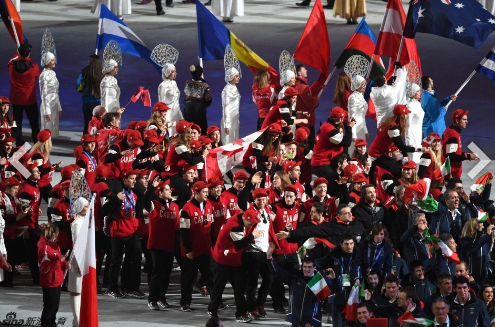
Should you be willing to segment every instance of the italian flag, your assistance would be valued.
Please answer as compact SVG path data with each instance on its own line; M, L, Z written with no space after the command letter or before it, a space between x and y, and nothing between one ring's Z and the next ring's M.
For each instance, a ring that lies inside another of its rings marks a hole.
M341 312L345 314L345 319L348 321L355 321L357 318L357 307L360 302L359 295L360 291L358 286L354 285L350 294L344 310Z
M87 211L86 217L85 217L74 246L74 260L76 261L82 275L81 305L80 308L80 319L79 326L92 327L99 327L98 317L97 294L96 269L95 231L94 214L94 196L90 205L91 209Z
M443 177L451 173L450 160L448 156L441 167L440 167L434 171L434 176L435 180L438 180Z
M443 255L449 260L457 264L458 264L461 262L459 258L457 253L453 252L444 242L440 240L435 237L432 237L432 241L438 242L437 243L441 250Z
M404 325L406 322L408 325L415 326L421 326L426 327L432 325L435 321L424 318L415 318L410 312L406 312L406 313L398 318L397 321L400 325Z
M307 239L306 241L301 247L299 253L298 253L300 257L304 257L305 251L305 250L310 249L312 249L318 244L324 243L327 247L331 249L337 247L332 243L330 242L326 239L314 237Z
M324 301L330 294L331 292L323 276L318 272L314 275L314 276L307 284L307 285L320 301Z
M474 191L479 191L483 190L488 180L489 180L493 179L493 176L491 172L487 172L477 179L473 185L471 186L471 190Z
M478 216L477 218L478 222L483 222L487 221L487 220L489 217L487 213L482 210L479 210L478 212Z

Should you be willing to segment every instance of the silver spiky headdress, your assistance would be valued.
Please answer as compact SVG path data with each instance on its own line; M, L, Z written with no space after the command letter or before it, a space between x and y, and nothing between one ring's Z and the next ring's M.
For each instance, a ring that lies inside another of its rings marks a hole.
M106 74L107 73L113 70L115 66L120 65L121 67L122 63L122 55L121 50L119 45L116 41L112 40L107 43L103 52L103 69L102 73Z
M280 80L280 84L283 85L290 81L292 77L296 76L296 70L293 57L292 56L288 51L284 50L283 50L279 58L279 68Z
M50 62L54 57L56 61L56 48L55 43L53 37L51 33L47 28L44 33L42 38L41 55L41 64L43 67L50 63Z
M227 45L225 49L224 61L225 75L225 79L226 83L228 83L235 77L238 73L240 77L242 77L240 64L235 52L231 46Z
M150 57L158 66L162 67L162 78L165 80L171 73L174 68L179 56L178 50L172 46L167 44L158 44L153 50Z
M351 55L347 60L344 66L344 71L348 77L352 79L356 76L358 75L363 76L367 76L368 69L369 65L369 60L363 56L359 55Z

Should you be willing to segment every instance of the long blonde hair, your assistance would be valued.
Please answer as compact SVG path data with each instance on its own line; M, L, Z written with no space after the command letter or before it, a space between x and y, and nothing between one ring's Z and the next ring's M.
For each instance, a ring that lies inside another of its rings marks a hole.
M155 123L161 131L162 129L162 128L166 123L166 121L163 121L161 117L161 112L159 111L153 113L149 121L147 122L149 123L148 126L152 123Z
M52 141L51 136L47 141L43 142L39 142L39 141L29 150L29 154L31 154L38 150L39 151L43 154L45 161L48 160L52 149Z
M183 133L179 133L176 135L171 143L178 144L184 144L188 149L188 151L191 151L191 132L190 134L191 129L189 126Z
M418 183L419 179L419 177L416 170L414 169L412 169L412 175L410 179L407 179L403 177L400 178L401 182L402 181L407 185L414 184Z
M39 226L40 229L45 238L50 239L58 232L59 232L59 228L57 225L50 223L44 223Z
M259 89L262 89L268 86L269 84L269 77L267 76L268 72L266 69L259 69L256 73L254 77L253 83L258 85Z
M462 230L461 237L464 238L469 237L473 237L475 234L478 228L480 223L478 222L477 218L470 218L465 224Z
M442 147L438 147L440 148L436 151L430 148L430 154L435 164L434 168L437 169L442 165L441 159L442 157Z

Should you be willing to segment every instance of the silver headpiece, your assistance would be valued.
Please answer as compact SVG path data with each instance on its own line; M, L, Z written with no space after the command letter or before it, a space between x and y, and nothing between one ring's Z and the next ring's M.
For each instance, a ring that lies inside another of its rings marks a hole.
M294 60L292 56L288 51L284 50L283 50L279 58L279 68L280 80L280 84L283 85L290 81L292 77L296 76L296 70Z
M91 194L89 186L86 180L79 170L75 170L72 175L69 190L69 196L73 215L79 213L82 209L78 211L78 205L80 205L82 201L80 198L84 198L89 204Z
M352 55L352 56L348 58L344 66L344 71L349 78L353 79L354 76L358 75L362 76L366 76L368 71L369 64L369 60L363 56L359 55Z
M360 75L356 75L352 78L351 83L351 90L354 91L358 90L362 85L365 80L365 78Z
M242 77L240 64L235 52L231 46L227 45L225 49L224 62L225 75L225 79L226 83L229 83L238 73L240 77Z
M50 62L54 57L56 61L56 48L55 43L53 37L51 33L47 28L44 33L42 38L41 55L41 64L43 67L50 63Z
M118 65L122 66L122 55L121 50L119 45L116 41L112 40L107 43L103 52L103 68L102 73L105 74L111 71Z
M421 73L419 68L417 64L412 58L407 66L407 79L406 86L407 94L409 95L413 92L412 89L412 85L415 84L421 89ZM417 92L416 90L413 95Z
M153 50L150 57L158 66L162 67L162 78L166 80L174 68L179 56L178 50L172 46L167 44L158 44Z

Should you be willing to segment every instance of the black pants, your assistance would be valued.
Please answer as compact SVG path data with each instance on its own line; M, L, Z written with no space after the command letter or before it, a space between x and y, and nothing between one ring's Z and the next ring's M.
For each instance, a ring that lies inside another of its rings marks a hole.
M281 254L274 254L273 258L281 268L287 271L292 274L295 274L299 269L299 263L296 252L292 254L285 255ZM283 302L285 291L283 283L276 278L272 281L271 294L273 302L273 307L276 308L283 307Z
M29 233L29 239L24 239L25 248L26 248L27 255L29 266L32 276L33 281L33 285L39 285L39 279L40 273L38 263L38 249L37 244L39 240L39 236L37 234L35 229L29 229L24 233Z
M57 287L42 287L43 297L43 310L41 316L41 327L57 327L56 319L56 315L59 309L61 290L61 286Z
M130 258L133 257L128 253L129 249L126 247L125 253L124 260L122 264L121 273L121 289L124 291L134 291L134 287L129 286L133 283L130 282L131 276L131 271L132 263ZM151 255L147 249L147 242L148 238L140 238L141 250L142 254L145 258L145 263L143 268L143 272L147 273L147 284L149 285L151 274L152 262ZM139 266L141 270L141 257L139 260Z
M265 119L266 118L258 118L257 123L257 130L259 131L261 128Z
M124 238L111 237L112 253L112 261L110 266L109 279L109 291L119 291L118 282L119 273L122 263L124 253L128 254L130 260L129 277L128 290L133 291L138 290L141 281L140 277L141 261L141 242L136 232L132 235Z
M266 252L248 252L244 251L242 259L247 277L246 298L247 296L247 307L248 311L256 310L258 306L261 306L265 304L268 293L273 280L273 276L266 262ZM258 285L258 277L260 274L262 278L262 282L259 288L257 298L256 296L256 292Z
M155 3L157 13L161 12L163 9L162 4L162 0L156 0L154 1ZM173 0L166 0L166 5L169 6L173 4Z
M201 255L190 260L186 257L183 257L181 271L181 294L180 305L183 306L191 303L192 299L193 286L197 275L199 269L201 274L203 282L204 282L210 295L212 294L213 282L212 272L211 270L210 263L211 255Z
M18 128L18 132L16 138L16 145L21 146L24 142L22 135L22 128L23 114L25 110L30 124L32 137L32 142L35 143L37 142L37 135L40 130L38 121L39 119L39 111L37 103L29 105L19 105L13 104L13 113L16 124Z
M188 121L198 125L201 129L201 135L206 135L207 130L208 126L207 119L207 106L204 101L186 100L184 102L184 119Z
M16 264L20 263L19 258L19 253L24 247L22 238L16 238L12 240L10 239L5 239L5 246L7 251L8 257L8 263L14 268ZM14 272L10 272L4 271L4 279L1 284L5 287L13 287L13 282Z
M48 205L48 201L49 195L51 192L53 188L51 184L49 184L43 187L39 188L40 194L41 199L45 200Z
M103 261L106 255L105 267L103 275L103 280L102 284L106 287L108 287L108 279L112 258L112 254L111 237L107 236L101 231L97 231L95 234L95 243L97 258L97 272L98 284L99 282L99 278L103 264Z
M161 300L165 300L170 281L170 275L172 270L174 255L173 253L161 250L150 249L153 265L150 282L150 289L148 298L148 302L156 301Z
M181 209L191 198L192 194L191 188L187 185L186 181L179 175L177 174L170 177L170 187L173 188L178 195L176 202Z
M97 101L93 102L83 102L83 108L84 124L83 135L88 134L88 126L93 116L93 109L97 106L101 105L101 101Z
M211 297L211 301L208 307L208 311L217 311L222 302L222 295L225 289L226 284L229 280L233 288L236 307L236 318L247 313L247 304L244 295L245 288L246 283L245 272L242 266L234 267L220 264L216 262L214 264L215 269L214 278L215 281Z

